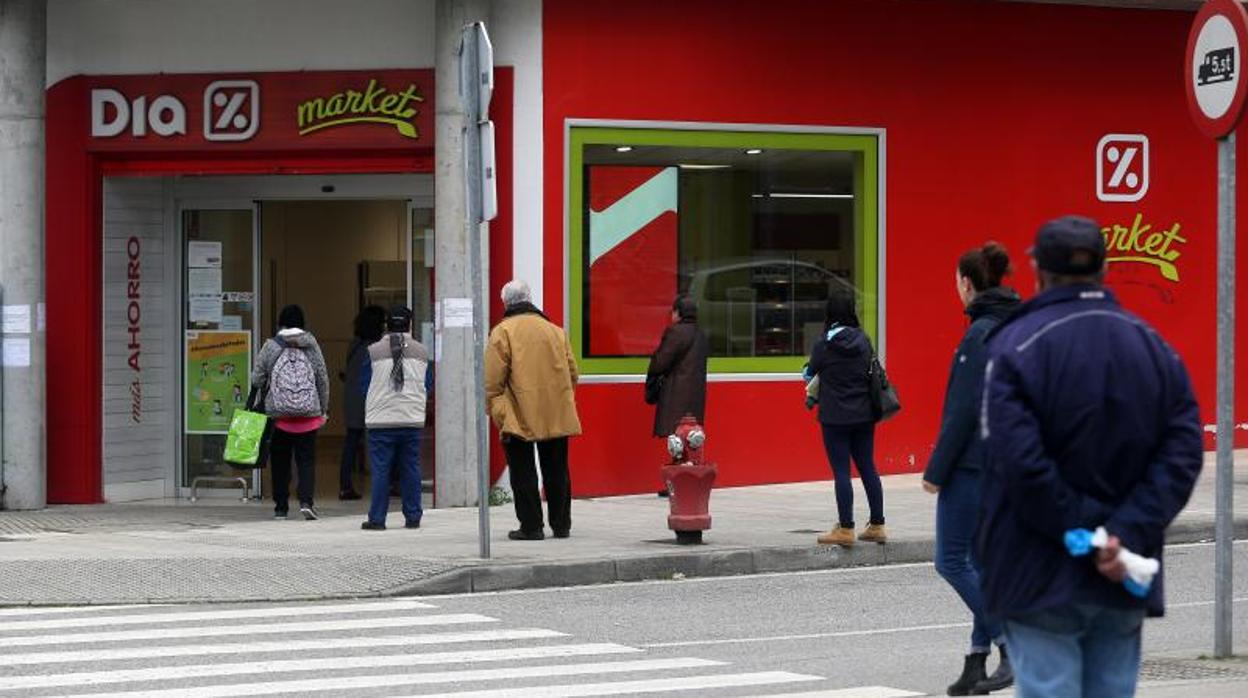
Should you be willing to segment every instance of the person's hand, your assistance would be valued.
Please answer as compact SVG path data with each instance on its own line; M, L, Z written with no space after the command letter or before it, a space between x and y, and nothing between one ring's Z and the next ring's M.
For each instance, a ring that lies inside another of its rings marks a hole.
M1126 577L1126 566L1119 556L1122 546L1118 537L1110 535L1108 539L1106 545L1097 551L1096 562L1098 571L1107 578L1116 583L1122 583Z
M922 486L924 491L930 494L936 494L940 492L941 487L928 481L925 478L922 482Z

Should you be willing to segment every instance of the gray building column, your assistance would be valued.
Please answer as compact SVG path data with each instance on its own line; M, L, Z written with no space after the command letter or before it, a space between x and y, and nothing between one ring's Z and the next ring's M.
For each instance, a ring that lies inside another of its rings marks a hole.
M438 0L436 4L435 141L435 303L440 309L445 300L473 298L470 258L470 235L480 234L476 226L466 226L466 194L463 152L464 111L458 94L459 84L458 50L464 25L479 21L489 22L490 0ZM478 403L473 391L473 327L439 327L440 353L436 367L437 380L435 418L436 501L439 506L469 506L477 502L477 465L476 420L486 419L484 406ZM483 245L484 254L488 257L488 245Z
M3 294L0 365L2 459L0 465L4 490L0 492L0 509L41 509L46 503L44 300L44 129L46 57L46 0L0 0L0 288Z

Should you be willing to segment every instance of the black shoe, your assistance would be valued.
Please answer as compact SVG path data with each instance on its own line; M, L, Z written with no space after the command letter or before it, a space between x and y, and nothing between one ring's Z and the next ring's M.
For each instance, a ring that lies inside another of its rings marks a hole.
M340 491L338 498L341 501L353 501L362 499L361 495L352 489Z
M508 536L509 540L520 540L537 541L544 540L545 536L544 531L540 530L534 531L525 531L521 529L509 531Z
M665 489L657 492L657 496L661 498L668 498L669 496L669 491Z
M570 537L570 530L568 529L553 530L553 537L560 539L565 539Z
M366 521L361 524L361 529L365 530L379 531L387 529L384 523L375 523L370 521Z
M421 522L418 520L409 520L405 522L405 529L419 529L421 526Z
M978 653L979 652L966 655L961 676L947 688L947 695L952 696L961 696L972 695L978 684L987 678L985 666L988 655L988 652Z
M1000 662L993 674L975 685L973 693L977 695L986 695L993 691L1000 690L1011 686L1014 682L1014 677L1008 654L1005 646L999 646Z
M283 509L278 509L280 510L275 510L274 517L275 520L286 520L288 517L288 511Z
M305 519L310 521L319 519L319 513L311 503L301 505L300 510Z

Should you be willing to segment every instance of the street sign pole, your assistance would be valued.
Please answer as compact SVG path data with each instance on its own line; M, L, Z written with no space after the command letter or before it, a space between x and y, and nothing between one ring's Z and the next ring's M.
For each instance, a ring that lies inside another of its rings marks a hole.
M1215 658L1227 658L1233 655L1232 619L1233 615L1233 523L1234 409L1236 246L1236 207L1235 136L1233 132L1218 141L1217 354L1215 557Z
M472 283L473 327L473 399L468 401L469 408L478 410L476 424L477 482L479 541L479 556L484 559L490 558L490 520L489 509L490 475L484 388L484 348L488 333L488 315L486 311L481 239L483 224L495 217L496 199L494 190L492 125L486 118L493 90L493 68L492 51L484 24L478 22L464 27L460 48L460 93L464 110L463 132L467 235L470 241L469 272ZM483 150L482 132L487 134L488 142Z
M1248 94L1248 81L1243 80L1243 51L1248 48L1248 16L1239 0L1209 0L1199 10L1190 29L1185 56L1185 85L1189 110L1198 129L1217 141L1218 203L1217 218L1216 368L1217 378L1216 405L1215 590L1214 656L1219 659L1233 656L1233 471L1234 465L1236 234L1236 177L1235 134Z

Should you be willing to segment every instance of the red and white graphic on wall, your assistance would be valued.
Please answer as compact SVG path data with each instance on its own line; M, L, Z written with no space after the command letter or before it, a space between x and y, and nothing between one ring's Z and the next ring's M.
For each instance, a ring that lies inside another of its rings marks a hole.
M652 353L670 319L671 306L677 292L678 238L678 169L674 167L590 166L588 177L589 223L588 247L588 356L638 356Z
M1134 202L1143 199L1149 188L1149 139L1143 134L1108 134L1099 141L1096 151L1097 199L1106 202Z

